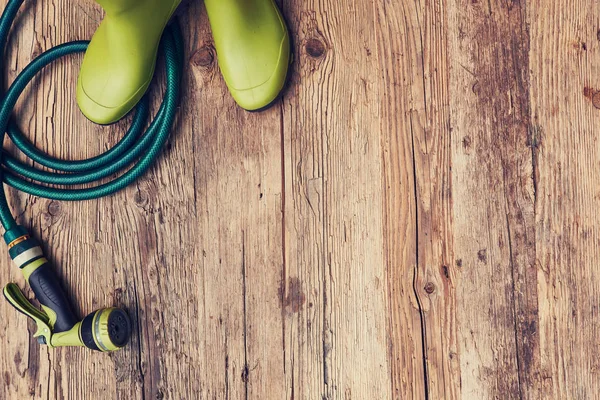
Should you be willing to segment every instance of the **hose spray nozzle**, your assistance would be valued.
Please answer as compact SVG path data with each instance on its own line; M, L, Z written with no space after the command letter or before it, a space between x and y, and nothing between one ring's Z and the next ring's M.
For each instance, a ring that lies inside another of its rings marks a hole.
M24 295L16 284L10 282L3 290L4 296L17 310L33 319L38 328L34 336L38 338L38 342L52 347L71 346L84 346L94 350L105 351L113 351L122 348L128 341L131 334L131 323L129 317L121 308L107 308L98 310L85 317L82 321L78 321L56 276L37 241L29 236L20 226L5 233L4 237L9 247L9 253L13 261L21 270L41 305L42 311L35 307Z

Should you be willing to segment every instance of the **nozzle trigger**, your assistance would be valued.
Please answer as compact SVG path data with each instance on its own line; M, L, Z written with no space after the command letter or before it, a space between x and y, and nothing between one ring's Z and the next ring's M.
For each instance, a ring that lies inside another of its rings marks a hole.
M8 283L3 290L4 296L12 306L20 312L34 320L37 326L37 331L33 336L38 338L38 342L46 341L44 342L47 344L51 343L52 332L50 326L50 319L47 314L33 306L29 300L24 295L18 286L13 283Z

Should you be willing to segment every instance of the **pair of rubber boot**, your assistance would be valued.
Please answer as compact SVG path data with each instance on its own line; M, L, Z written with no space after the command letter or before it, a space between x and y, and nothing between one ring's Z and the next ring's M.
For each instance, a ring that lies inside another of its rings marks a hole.
M105 9L105 17L93 37L84 58L78 80L77 101L82 112L91 120L100 124L110 124L122 118L135 106L146 91L153 77L159 42L164 29L181 0L95 0ZM285 83L290 57L290 44L289 35L281 14L273 0L204 0L213 34L219 66L231 94L240 106L250 111L265 108L277 98Z

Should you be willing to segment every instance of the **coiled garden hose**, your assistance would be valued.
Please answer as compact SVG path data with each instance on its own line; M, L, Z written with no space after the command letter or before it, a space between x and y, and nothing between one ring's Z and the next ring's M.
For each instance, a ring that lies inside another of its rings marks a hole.
M34 166L23 163L4 150L0 155L2 182L28 194L50 199L73 201L95 199L112 194L126 187L147 171L159 154L168 137L177 112L183 63L183 42L177 22L172 22L164 31L160 45L166 67L166 87L163 101L155 117L146 129L149 110L149 100L147 95L137 104L131 127L116 145L102 154L85 160L72 161L58 159L46 154L34 146L19 129L11 115L19 97L33 77L45 67L61 57L86 51L89 41L75 41L56 46L37 57L20 73L0 99L0 134L3 140L6 133L18 149L34 162ZM97 311L79 323L48 261L44 258L40 247L22 226L18 225L8 206L5 190L0 190L0 222L6 231L4 237L13 261L22 271L42 306L44 313L33 307L25 298L14 284L8 284L3 293L13 306L35 320L39 328L36 334L41 342L53 347L58 346L84 345L95 350L109 351L119 348L127 342L131 329L129 319L123 311L111 308ZM0 18L0 54L4 54L10 30L23 0L9 0Z

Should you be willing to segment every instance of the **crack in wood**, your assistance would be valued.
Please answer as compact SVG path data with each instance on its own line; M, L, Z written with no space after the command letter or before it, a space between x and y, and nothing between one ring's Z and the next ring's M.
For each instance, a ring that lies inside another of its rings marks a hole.
M145 400L146 396L145 385L145 376L142 365L142 352L141 329L140 316L139 297L138 295L136 279L131 280L133 283L136 319L137 324L136 328L137 340L137 364L139 372L141 379L142 399Z
M416 249L415 264L413 278L413 290L417 303L420 321L421 334L422 354L421 353L422 360L424 381L423 386L425 399L429 399L429 384L427 358L427 331L425 315L420 297L420 291L418 287L420 281L419 278L419 230L418 228L419 224L418 189L415 141L412 117L412 112L410 118L411 149L412 153L413 175L415 221L415 251Z
M517 304L515 299L517 291L516 285L515 272L516 267L514 261L512 242L509 216L507 212L506 217L506 223L508 239L509 261L512 281L513 299L513 314L515 347L516 349L515 354L517 365L517 371L518 369L517 378L519 396L522 400L523 396L521 373L522 367L522 362L519 355L519 336L518 338L519 328Z
M286 237L286 180L285 157L285 145L284 122L284 102L282 101L280 105L280 120L281 164L281 241L282 263L280 287L284 289L279 293L280 297L280 304L283 304L283 300L285 297L287 273ZM284 376L287 373L286 368L287 361L286 346L286 330L285 307L281 307L282 339L283 365ZM292 399L294 390L293 383L293 376L294 372L292 368Z
M244 328L243 335L244 359L244 364L242 374L242 380L244 383L245 399L248 400L248 388L249 376L248 361L248 346L247 337L248 333L247 316L247 293L246 270L246 246L245 233L242 229L242 282L243 304L243 324Z

